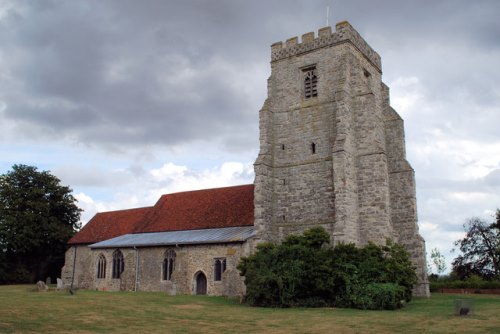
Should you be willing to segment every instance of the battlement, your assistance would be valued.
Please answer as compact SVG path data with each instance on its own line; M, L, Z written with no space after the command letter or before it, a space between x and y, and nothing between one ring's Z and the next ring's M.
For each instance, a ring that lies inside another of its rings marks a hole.
M354 46L381 72L381 60L379 55L368 44L352 26L347 21L343 21L336 24L336 31L332 33L331 27L326 27L319 29L317 39L313 31L302 35L301 44L297 36L287 39L285 43L280 41L271 45L271 61L276 61L311 51L317 49L338 44L349 42Z

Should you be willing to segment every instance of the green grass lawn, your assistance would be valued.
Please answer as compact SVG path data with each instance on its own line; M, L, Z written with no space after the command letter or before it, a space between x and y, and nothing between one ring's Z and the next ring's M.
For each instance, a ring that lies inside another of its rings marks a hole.
M80 290L74 295L59 291L34 292L33 286L0 286L0 333L457 333L500 333L500 296L486 295L456 295L434 294L431 299L416 298L402 309L395 311L369 311L328 308L309 309L303 308L281 309L258 308L241 305L236 301L220 297L178 296L168 296L163 293L145 292L101 292ZM454 315L454 300L458 298L471 298L473 303L474 314L470 316L460 317Z

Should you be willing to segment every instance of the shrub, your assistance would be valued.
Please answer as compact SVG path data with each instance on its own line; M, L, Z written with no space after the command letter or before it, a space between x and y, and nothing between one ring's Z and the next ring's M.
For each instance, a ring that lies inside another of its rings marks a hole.
M462 280L457 279L453 277L441 277L434 281L430 281L430 288L431 292L435 292L441 289L477 289L475 290L484 289L500 289L500 281L496 280L486 280L476 275L471 275L468 279Z
M340 244L333 248L329 244L329 236L323 228L314 228L299 236L289 236L279 245L265 243L258 246L255 254L242 259L238 267L247 287L246 301L252 305L278 307L303 306L313 307L324 306L351 307L369 309L393 309L402 306L401 300L410 300L412 287L416 280L415 272L408 255L402 246L389 242L384 247L370 244L358 249L354 244Z
M399 285L392 283L372 283L364 286L363 290L357 291L356 295L352 297L353 303L352 307L361 309L380 310L384 309L393 310L402 307L405 300L405 288Z

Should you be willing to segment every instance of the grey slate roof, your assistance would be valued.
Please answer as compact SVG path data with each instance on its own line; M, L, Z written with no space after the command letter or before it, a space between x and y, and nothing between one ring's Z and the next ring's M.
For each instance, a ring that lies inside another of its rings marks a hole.
M255 231L253 226L244 226L240 227L233 227L209 229L162 232L130 234L127 234L89 245L90 248L107 248L130 247L144 247L174 245L201 244L220 243L243 242L255 235Z

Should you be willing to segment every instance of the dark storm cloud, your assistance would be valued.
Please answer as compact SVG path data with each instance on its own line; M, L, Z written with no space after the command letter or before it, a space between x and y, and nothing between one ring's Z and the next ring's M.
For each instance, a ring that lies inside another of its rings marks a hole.
M386 64L390 64L389 76L421 74L424 86L439 100L453 100L456 92L466 91L469 96L488 106L498 102L498 95L494 83L500 75L500 67L488 63L489 58L480 57L466 61L453 59L454 52L487 49L490 55L498 52L500 35L496 17L500 7L497 1L304 1L226 1L96 1L76 2L54 1L16 1L0 20L1 57L0 100L7 106L0 117L11 120L39 128L40 136L48 132L56 132L85 143L97 145L126 145L156 144L168 145L195 140L222 139L226 147L251 148L256 147L258 111L265 97L265 81L269 68L269 44L324 26L326 5L330 6L333 13L330 24L347 18L382 55ZM241 82L250 75L258 76L255 81ZM248 133L254 140L242 139L241 133ZM486 78L480 73L491 73Z

